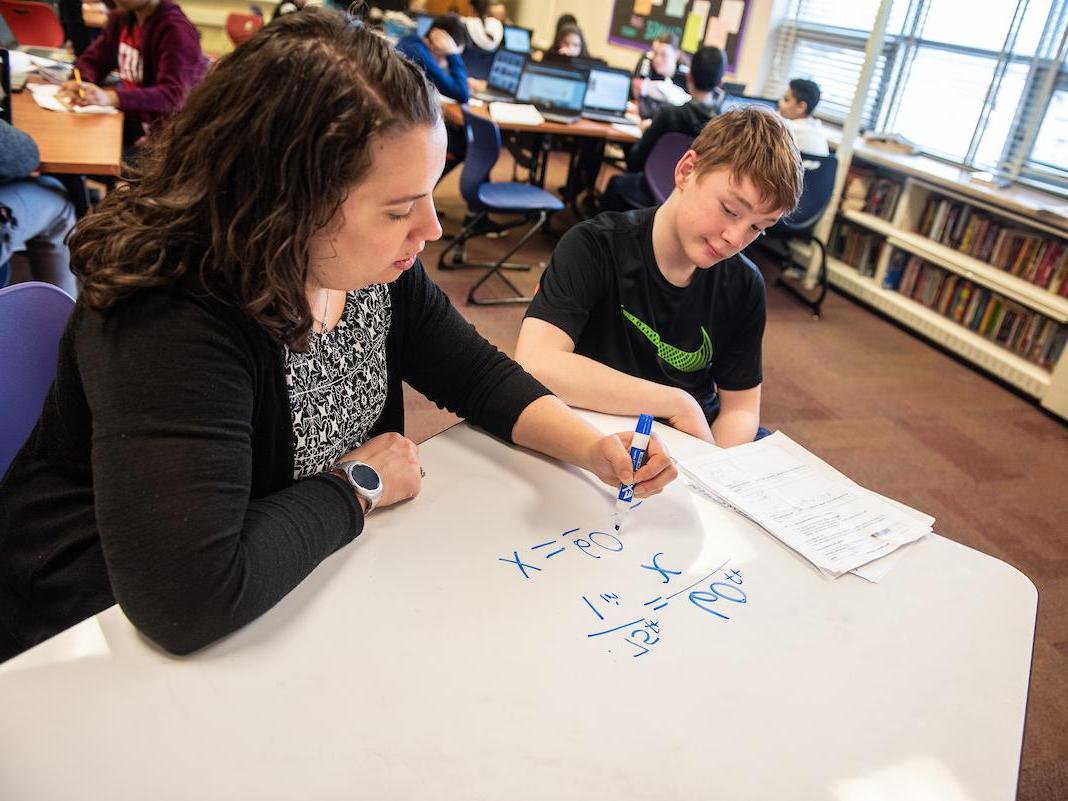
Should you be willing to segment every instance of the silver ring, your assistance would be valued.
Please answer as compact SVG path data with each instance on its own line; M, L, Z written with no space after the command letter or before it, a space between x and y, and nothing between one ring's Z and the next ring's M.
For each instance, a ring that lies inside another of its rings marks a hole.
M421 478L425 478L426 476L425 470L421 467L420 468L420 474Z

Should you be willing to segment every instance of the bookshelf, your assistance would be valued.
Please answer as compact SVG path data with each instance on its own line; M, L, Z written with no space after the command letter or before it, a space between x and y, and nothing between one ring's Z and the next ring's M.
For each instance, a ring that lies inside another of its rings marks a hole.
M1017 189L1002 192L971 182L955 168L920 157L891 154L858 144L854 151L828 244L829 283L1038 400L1041 406L1068 420L1068 220L1044 210L1040 194Z

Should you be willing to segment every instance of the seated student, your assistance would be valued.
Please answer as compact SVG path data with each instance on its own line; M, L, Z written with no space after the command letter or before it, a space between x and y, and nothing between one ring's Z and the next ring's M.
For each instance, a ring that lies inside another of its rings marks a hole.
M72 296L77 296L76 282L69 266L69 251L64 239L75 223L75 212L64 187L57 180L47 177L31 177L41 163L37 146L30 136L0 119L0 271L8 266L13 253L25 250L31 279L54 284Z
M575 57L588 58L589 56L584 35L577 24L567 23L558 26L555 38L550 50L554 55L571 58Z
M82 220L71 240L73 261L85 285L60 346L57 375L40 420L0 485L0 661L117 602L142 633L173 653L190 653L258 618L297 585L324 559L374 524L376 510L417 496L422 477L417 446L405 437L402 380L504 440L577 464L612 486L636 478L638 497L656 492L676 475L666 452L654 443L648 465L631 474L627 435L602 436L474 330L428 277L417 254L441 233L430 195L443 163L445 138L438 99L421 70L396 54L387 41L337 12L307 9L279 18L219 62L145 154L127 189L109 194L100 209Z
M177 5L170 0L116 0L117 9L110 13L103 31L75 62L84 82L80 84L73 80L63 83L62 94L73 105L100 105L116 107L124 112L124 148L128 149L151 132L163 120L181 108L189 91L207 72L208 63L200 47L199 33ZM103 88L99 85L116 68L122 83L115 89Z
M503 21L489 14L489 3L485 0L471 0L470 6L475 16L462 17L462 21L465 27L467 36L472 45L485 51L494 51L498 49L503 41L504 31Z
M649 81L670 81L680 89L687 91L686 77L689 67L682 61L678 39L673 33L663 33L651 42L651 49L644 54L635 66L632 77L632 98L641 101L639 105L643 110L643 117L653 117L661 103L650 98L643 99L643 95L649 88Z
M663 206L623 213L605 213L571 228L560 240L524 320L516 348L516 359L570 405L619 415L648 412L687 434L727 447L754 440L759 428L762 374L761 341L765 324L765 288L760 272L739 252L796 205L803 184L800 155L781 118L765 109L747 108L725 113L709 122L676 167L674 190Z
M647 159L657 141L668 132L680 132L695 138L708 122L718 113L724 94L719 87L724 71L723 52L714 47L702 47L695 53L687 78L687 87L692 99L683 106L667 106L661 109L644 131L640 140L627 154L628 173L614 176L609 183L600 202L601 210L622 211L654 205L655 201L647 189L643 170Z
M415 33L405 36L397 42L396 49L420 66L442 96L465 104L469 99L468 75L461 56L466 42L464 25L456 14L448 14L436 17L424 37Z
M467 70L462 58L465 40L465 28L459 17L453 13L436 17L424 37L414 33L401 38L396 45L396 49L421 67L441 95L465 104L471 97ZM447 164L442 176L450 172L462 163L466 154L466 132L464 126L446 122L447 146Z
M813 81L805 79L793 79L790 83L778 105L780 115L783 117L801 152L815 156L829 156L828 142L821 121L811 116L821 97L819 86Z

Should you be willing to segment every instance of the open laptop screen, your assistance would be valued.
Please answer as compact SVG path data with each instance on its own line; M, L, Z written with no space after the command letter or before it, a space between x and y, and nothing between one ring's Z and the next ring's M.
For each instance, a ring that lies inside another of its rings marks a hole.
M584 102L584 108L591 110L604 111L622 114L626 109L630 94L631 82L631 75L629 71L608 69L591 69L589 73L588 86Z
M536 106L569 111L577 113L581 111L587 84L587 73L563 67L554 67L528 62L522 75L516 97L519 103L530 103Z
M414 17L416 24L416 32L421 38L426 36L435 18L433 15L422 14L416 13Z
M525 53L529 53L531 49L531 31L530 29L509 25L505 25L504 32L503 45L505 49L515 52Z
M523 54L501 49L496 52L487 81L489 88L498 91L513 95L517 92L522 72L527 56Z
M721 104L720 109L721 113L734 109L752 106L762 106L770 109L776 111L778 110L778 101L773 99L756 97L742 96L727 94Z

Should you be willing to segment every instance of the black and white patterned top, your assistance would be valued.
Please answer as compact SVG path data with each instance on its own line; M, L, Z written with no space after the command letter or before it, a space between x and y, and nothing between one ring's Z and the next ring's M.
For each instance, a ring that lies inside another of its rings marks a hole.
M293 421L294 478L298 480L329 469L340 457L364 443L367 434L382 414L387 394L386 342L391 320L390 293L386 285L374 285L347 293L345 306L339 322L330 332L311 335L308 350L302 354L285 349L286 382Z

